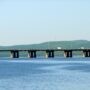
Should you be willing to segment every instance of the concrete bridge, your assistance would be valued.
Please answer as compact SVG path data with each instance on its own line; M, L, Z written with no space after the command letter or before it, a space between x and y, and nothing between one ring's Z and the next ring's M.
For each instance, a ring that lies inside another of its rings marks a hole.
M13 58L19 58L19 52L28 52L28 57L31 58L36 58L37 56L37 52L42 51L44 51L46 53L45 56L47 58L54 58L55 54L53 53L56 51L62 51L64 53L64 57L68 58L69 57L73 57L73 52L76 51L77 52L78 51L82 52L82 56L85 57L90 57L90 49L32 49L26 50L22 50L16 49L18 50L13 49L11 50L0 50L0 52L10 52L10 57Z

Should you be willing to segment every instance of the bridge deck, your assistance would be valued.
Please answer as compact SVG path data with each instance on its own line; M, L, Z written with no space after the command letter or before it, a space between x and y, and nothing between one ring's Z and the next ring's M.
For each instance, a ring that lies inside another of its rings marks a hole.
M90 51L90 49L10 49L6 50L0 50L0 52L13 51Z

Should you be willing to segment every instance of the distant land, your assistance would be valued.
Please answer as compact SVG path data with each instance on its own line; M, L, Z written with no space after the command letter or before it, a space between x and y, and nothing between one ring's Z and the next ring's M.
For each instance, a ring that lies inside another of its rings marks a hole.
M83 47L86 48L90 48L90 41L84 40L75 40L73 41L54 41L48 42L37 44L23 45L8 46L0 46L0 50L2 50L6 49L4 50L9 49L57 49L57 47L61 47L63 49L73 49L71 48L76 49ZM0 52L0 57L10 57L10 52ZM23 57L27 57L27 52L20 52L20 56ZM44 56L45 54L45 52L37 52L38 56ZM60 55L63 56L63 52L58 52L60 53L56 52L55 51L55 55L60 56ZM74 54L75 55L82 55L81 52L76 53L75 51Z
M82 47L86 48L90 48L90 41L84 40L75 40L71 41L54 41L48 42L37 44L23 45L7 46L0 46L0 49L49 49L47 48L52 49L56 49L57 47L61 47L63 50L63 48L70 49L71 48L76 49L77 47L77 49Z

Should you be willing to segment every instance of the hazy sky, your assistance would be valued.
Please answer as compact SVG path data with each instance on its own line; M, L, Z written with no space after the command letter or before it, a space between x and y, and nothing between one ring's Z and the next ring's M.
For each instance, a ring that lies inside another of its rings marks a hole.
M23 44L40 43L40 42L51 41L69 40L73 40L82 39L90 40L90 0L0 0L0 45L6 45Z

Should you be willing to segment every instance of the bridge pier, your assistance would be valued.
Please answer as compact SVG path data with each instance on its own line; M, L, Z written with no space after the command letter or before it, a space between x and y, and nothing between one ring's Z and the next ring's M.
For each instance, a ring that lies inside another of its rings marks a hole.
M72 50L67 50L65 51L64 52L64 57L69 58L67 57L72 57Z
M54 51L53 50L50 50L46 51L46 58L54 58Z
M36 58L36 51L28 51L28 57L31 58Z
M12 50L11 53L11 58L19 58L19 51L17 50Z
M88 50L84 50L83 53L83 57L90 57L90 51Z

